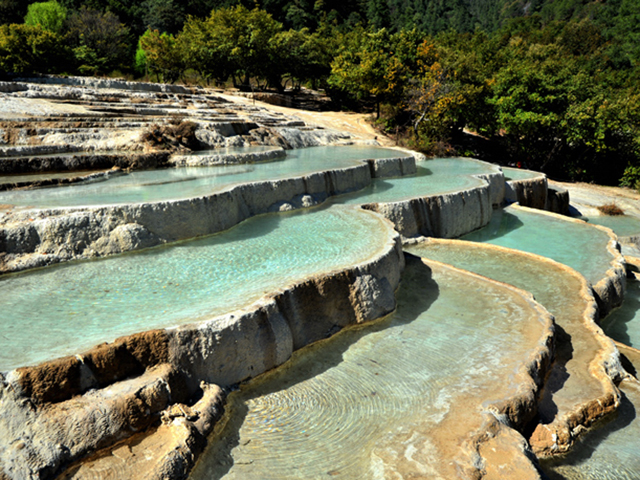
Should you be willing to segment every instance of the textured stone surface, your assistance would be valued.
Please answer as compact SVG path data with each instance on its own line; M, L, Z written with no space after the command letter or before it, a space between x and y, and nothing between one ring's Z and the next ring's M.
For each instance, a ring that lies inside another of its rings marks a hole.
M44 157L24 155L19 157L0 158L0 174L30 173L48 171L67 171L108 169L113 167L126 168L156 168L165 166L169 157L169 152L139 153L123 153L118 154L88 153Z
M408 175L412 175L417 172L416 163L416 158L411 154L410 156L394 158L378 159L372 159L368 160L369 165L372 173L372 177L376 178L393 177L398 177Z
M459 192L437 195L397 202L368 204L363 207L378 212L390 220L404 237L429 236L445 238L453 238L461 236L488 224L492 216L491 191L490 186L486 185Z
M5 475L11 478L50 478L68 464L144 429L157 422L164 410L175 411L175 404L183 404L200 391L202 382L227 387L284 363L295 349L331 335L348 325L372 320L388 313L395 307L394 292L399 283L404 261L399 235L393 234L384 250L370 261L286 287L239 312L199 323L165 330L157 330L121 338L110 344L104 344L82 354L12 371L0 379L0 462ZM177 478L187 471L200 445L192 439L207 434L216 419L214 414L186 421L192 422L177 429L182 434L166 433L167 427L160 430L162 438L171 436L169 443L177 446L154 470L154 474Z
M525 179L511 180L506 182L505 195L505 200L518 203L522 206L544 210L547 203L547 177L541 173L538 177Z
M225 394L221 387L202 383L200 387L203 393L201 399L192 406L176 403L162 412L160 426L132 437L111 447L99 451L87 459L70 466L59 478L64 479L99 478L135 478L158 479L166 478L177 479L187 478L188 472L193 465L196 457L206 443L205 439L222 413Z
M172 155L169 161L169 163L175 166L200 166L223 165L249 163L253 163L272 160L285 157L286 153L283 148L275 147L273 149L265 151L232 154L228 153L216 154L212 151L210 155Z
M8 84L12 88L21 88L20 82L26 82L47 85L60 85L86 87L96 88L151 92L192 93L194 89L178 85L152 83L134 82L123 80L114 79L89 77L70 77L48 76L45 75L38 78L16 79L16 82L2 82L2 84Z
M570 198L569 191L566 189L557 185L548 185L547 192L547 200L545 209L551 212L569 216L570 212Z
M139 204L98 207L52 209L0 214L0 272L16 271L76 259L103 256L223 231L254 215L281 210L285 202L295 209L320 203L329 197L363 188L371 182L369 166L363 165L316 173L300 177L244 184L207 196L181 200Z

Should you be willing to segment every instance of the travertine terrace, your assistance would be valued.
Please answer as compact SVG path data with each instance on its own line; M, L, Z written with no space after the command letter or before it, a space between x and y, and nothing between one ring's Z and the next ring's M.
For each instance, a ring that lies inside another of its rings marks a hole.
M365 232L369 242L340 245L341 233L332 234L331 267L306 266L285 281L279 272L288 262L286 254L267 251L247 264L250 268L264 265L272 283L245 303L221 314L201 312L175 324L146 328L60 357L4 369L0 376L0 478L82 478L87 475L120 478L187 478L201 455L214 456L215 430L234 428L237 388L274 390L269 379L324 353L346 365L342 355L371 329L377 336L411 322L430 322L459 305L460 325L451 313L451 330L473 331L474 322L485 322L492 351L465 347L475 362L437 381L443 385L429 406L405 405L396 433L383 432L361 472L396 478L541 478L537 458L567 452L597 420L615 412L620 403L619 383L632 381L616 346L597 325L603 315L623 302L626 264L612 230L585 225L585 237L602 243L599 253L609 269L592 279L565 265L533 254L454 240L489 225L497 209L510 202L548 212L549 222L570 222L568 186L550 186L543 174L505 170L470 159L451 160L475 172L446 187L391 200L374 193L404 188L393 179L436 178L423 155L400 149L368 154L325 168L320 160L308 170L228 184L195 194L160 199L57 206L13 203L11 199L37 188L64 189L110 181L139 172L194 168L194 175L166 180L180 185L206 169L227 168L225 175L249 172L268 162L281 162L304 146L391 144L353 114L298 112L203 88L92 79L47 77L0 83L0 287L34 275L55 275L56 268L76 269L86 263L161 256L190 246L193 239L218 233L219 244L239 242L232 228L255 225L256 236L276 235L282 219L304 239L303 215L324 215L328 222L352 222L354 232ZM474 268L474 258L500 258L500 275ZM548 280L560 285L554 295L533 287ZM354 478L337 464L328 474L342 478ZM69 282L59 287L69 304L78 290L64 291ZM385 393L365 391L384 407ZM104 299L117 293L125 303L127 294L106 288ZM187 285L181 285L185 307L191 300ZM150 287L152 296L176 282ZM367 200L358 204L357 192L368 189ZM9 328L0 322L1 334L11 341ZM391 378L413 375L412 371L392 372ZM467 263L446 256L459 251ZM480 295L474 306L463 303L475 295ZM232 452L224 451L226 461L234 462ZM341 206L345 194L357 196ZM519 269L532 275L510 275ZM322 229L310 232L321 240ZM375 388L387 388L380 378Z

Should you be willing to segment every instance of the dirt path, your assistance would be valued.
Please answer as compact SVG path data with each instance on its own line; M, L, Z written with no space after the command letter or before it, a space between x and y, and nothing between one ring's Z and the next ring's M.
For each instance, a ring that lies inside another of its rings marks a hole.
M249 105L254 105L290 116L297 117L307 124L349 133L366 141L373 140L384 146L391 146L395 145L395 141L375 130L372 126L370 120L372 116L368 114L364 114L349 112L319 112L303 110L287 107L274 105L240 96L229 94L217 94L221 97L234 103Z

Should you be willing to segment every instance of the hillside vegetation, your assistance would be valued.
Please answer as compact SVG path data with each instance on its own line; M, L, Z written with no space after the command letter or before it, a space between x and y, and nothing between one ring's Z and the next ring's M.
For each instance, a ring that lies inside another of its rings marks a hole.
M640 3L636 0L533 0L529 1L489 0L321 0L265 0L259 7L233 1L203 0L66 0L35 3L22 0L0 0L0 74L56 73L61 74L125 74L171 82L188 79L208 84L232 83L240 89L270 89L281 92L304 85L325 90L339 107L375 110L379 127L397 137L398 141L428 153L473 155L541 170L557 178L640 187Z

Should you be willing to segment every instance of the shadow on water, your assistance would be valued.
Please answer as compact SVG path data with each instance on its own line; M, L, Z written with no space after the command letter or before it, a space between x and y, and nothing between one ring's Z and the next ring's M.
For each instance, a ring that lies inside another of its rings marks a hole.
M582 212L579 211L575 206L571 205L569 205L569 216L578 218L582 217Z
M524 226L524 223L515 215L505 211L502 209L493 210L492 218L488 225L482 228L464 236L460 239L477 242L488 242L492 240L506 235Z
M602 321L603 329L607 335L616 340L627 345L635 348L639 347L637 337L635 340L635 344L629 333L629 323L638 321L637 314L640 309L640 282L627 280L627 288L622 306L615 310Z
M573 357L573 346L571 341L571 337L560 325L555 324L555 340L556 344L555 359L540 399L538 407L538 420L543 424L548 424L552 422L558 413L558 409L553 399L554 394L562 389L569 377L569 373L567 372L566 365Z
M346 328L329 339L323 340L295 352L285 364L242 385L239 390L229 395L225 416L210 438L208 445L191 477L192 480L217 479L227 474L234 465L232 450L240 444L240 430L249 412L247 403L253 399L284 390L318 376L342 363L346 351L365 336L390 328L410 323L430 308L439 295L439 287L433 279L431 269L417 257L406 255L407 261L400 288L397 293L398 304L395 312L380 320L366 325L354 326Z
M547 476L549 480L564 480L568 478L553 469L560 466L578 466L590 459L599 446L611 435L623 429L628 426L635 420L637 413L634 405L623 391L621 391L621 401L619 409L614 413L606 417L600 421L588 432L580 439L571 452L564 456L541 460L540 463L542 469ZM640 478L640 471L636 478Z

